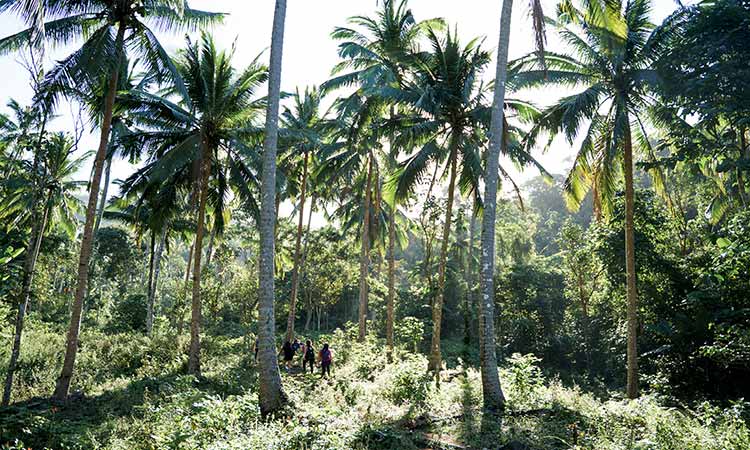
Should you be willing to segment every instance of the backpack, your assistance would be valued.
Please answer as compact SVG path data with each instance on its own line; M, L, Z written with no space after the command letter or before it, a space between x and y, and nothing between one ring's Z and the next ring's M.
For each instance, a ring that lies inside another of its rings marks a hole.
M313 360L315 359L315 355L314 350L312 346L307 346L305 354L305 359L308 360Z
M332 355L330 349L325 349L321 351L322 362L329 363L332 361Z

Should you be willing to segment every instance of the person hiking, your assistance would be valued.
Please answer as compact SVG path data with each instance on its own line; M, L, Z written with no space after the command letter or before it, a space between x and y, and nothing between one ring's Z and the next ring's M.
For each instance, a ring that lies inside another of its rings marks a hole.
M302 345L298 339L296 338L295 337L293 344L292 342L292 347L295 353L295 354L301 349Z
M310 367L310 373L312 374L314 370L315 358L315 351L311 340L308 339L302 348L303 356L303 362L302 366L303 368L303 372L306 372L306 367L308 363Z
M319 353L319 357L321 365L321 378L326 376L327 373L330 377L330 369L333 359L333 353L330 348L328 343L324 343L323 347Z
M287 373L291 371L291 366L295 353L291 343L287 340L284 344L280 352L279 351L279 356L283 356L283 361L284 359L285 366Z

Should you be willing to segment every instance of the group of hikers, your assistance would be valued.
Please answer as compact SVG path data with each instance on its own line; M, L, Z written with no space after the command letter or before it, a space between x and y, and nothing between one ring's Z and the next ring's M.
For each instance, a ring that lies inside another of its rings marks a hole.
M308 365L311 374L314 374L314 366L318 363L321 369L321 377L331 376L331 366L333 362L333 352L328 343L324 343L321 349L317 353L311 340L307 339L303 345L296 337L292 342L286 340L278 354L278 356L283 358L284 366L288 374L293 366L295 358L298 354L301 355L302 365L302 371L306 374ZM258 341L256 338L255 349L255 356L256 362L258 355Z

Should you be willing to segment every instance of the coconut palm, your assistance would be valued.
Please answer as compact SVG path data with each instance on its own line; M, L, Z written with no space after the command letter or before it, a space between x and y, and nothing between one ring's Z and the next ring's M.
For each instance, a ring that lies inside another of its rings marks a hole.
M353 100L361 102L359 114L361 119L348 138L349 144L355 144L359 130L366 130L365 122L395 115L396 107L385 108L381 91L401 88L410 65L414 63L418 40L428 26L438 27L442 22L439 18L417 23L406 1L384 0L375 17L355 16L348 20L350 27L337 27L332 34L333 38L342 41L339 47L339 54L343 60L334 69L334 74L340 74L323 84L324 89L356 86L358 91ZM372 174L379 172L377 162L371 159L377 156L368 150L363 168L368 173L365 185L364 206L364 224L362 228L360 260L359 305L359 340L364 340L366 333L366 319L368 290L367 277L369 269L370 231L369 221L372 198L371 188L380 182L372 178ZM395 288L390 284L396 280L390 271L395 267L389 252L389 295L388 299L387 330L392 330L393 310ZM394 240L396 224L389 222L389 226L394 229ZM392 333L387 337L390 343L393 338ZM390 213L389 218L395 219L396 215Z
M259 272L258 341L260 365L259 382L259 401L262 416L267 416L279 410L287 400L282 387L276 355L274 305L275 301L274 282L274 251L276 212L276 166L281 75L284 32L287 0L276 0L272 31L268 99L263 150L260 221L260 265Z
M305 204L309 181L309 174L313 171L316 164L315 160L325 140L328 128L320 109L321 96L319 91L314 88L300 93L298 89L293 97L293 107L285 108L281 116L284 139L284 145L290 149L287 159L292 159L291 163L293 176L287 176L288 180L299 180L295 182L288 182L288 189L291 194L295 194L298 198L298 205L297 209L298 219L295 244L287 325L286 340L293 340L296 314L296 308L302 259L302 239L304 220Z
M214 226L223 229L228 193L231 188L244 207L257 215L257 205L253 188L258 182L252 163L257 163L257 153L252 146L253 139L257 142L260 134L256 121L265 103L255 97L256 89L267 80L267 69L255 61L239 73L232 66L233 52L218 51L211 36L203 34L199 42L187 41L187 47L180 53L175 65L186 90L173 86L176 101L143 91L130 91L120 102L130 110L130 119L136 125L147 128L129 133L126 139L151 149L150 160L136 176L133 184L144 183L146 193L150 190L159 191L163 185L174 184L176 189L191 193L196 215L195 250L193 254L193 271L191 341L188 369L191 374L200 374L201 264L207 211L213 211Z
M100 140L95 159L80 253L77 282L66 346L63 368L55 389L54 397L60 401L67 397L73 373L78 346L83 299L87 286L90 259L93 242L93 230L103 167L110 136L116 92L121 64L128 50L142 56L142 63L161 80L175 79L173 64L148 25L150 23L165 31L191 30L220 21L224 16L190 9L186 3L169 0L102 0L62 2L49 0L39 0L36 10L44 12L44 30L46 39L53 45L68 45L81 38L85 40L82 46L60 62L44 78L45 103L54 104L56 96L64 92L66 88L77 83L92 86L104 76L108 79L102 118ZM42 25L35 23L32 27L0 40L0 55L19 49L34 39ZM26 0L3 1L0 11L24 12L28 10Z
M37 199L41 199L43 206L39 224L33 224L28 248L29 254L24 263L24 269L18 301L13 344L3 392L3 404L7 405L10 401L13 379L20 352L24 320L30 297L35 265L44 235L50 224L62 227L71 236L75 234L77 222L75 216L81 209L81 204L75 195L85 182L71 180L79 171L90 154L74 157L75 146L73 140L65 134L55 133L41 139L42 147L38 149L39 161L37 172L32 174L35 179L30 183L26 193L18 204L25 204L28 210L34 209ZM28 174L33 171L33 163L26 161L24 165ZM4 181L13 183L21 180L12 178ZM33 192L40 189L41 195Z
M482 246L480 266L481 270L480 283L482 298L480 302L482 318L481 343L481 362L483 393L483 405L486 410L497 410L503 407L505 399L498 378L495 346L494 283L496 204L498 173L497 166L502 150L504 130L504 111L507 78L508 58L513 0L503 0L501 16L492 111L490 126L490 139L485 170L485 207L482 217L482 231L481 240ZM544 19L540 0L531 0L532 19L536 40L537 51L543 56L545 40L544 31ZM471 234L474 232L472 215Z
M127 111L116 104L113 112L110 137L106 154L100 199L94 227L95 236L101 224L107 202L113 160L118 156L132 163L137 163L141 158L142 147L121 145L120 137L127 133ZM89 86L82 83L78 85L65 88L65 94L79 102L85 108L92 126L99 129L103 116L104 99L109 78L104 76L99 79L97 84ZM139 60L131 62L127 58L123 58L118 77L117 92L124 92L130 90L147 90L154 81L152 74L135 72Z
M637 333L638 325L634 230L634 194L633 169L634 147L649 156L653 151L648 143L645 111L655 105L653 93L658 87L658 78L652 67L669 32L668 24L656 28L649 22L650 0L604 1L587 0L577 8L570 2L565 2L556 24L560 35L571 50L570 54L545 54L549 70L543 71L535 57L527 56L515 62L512 69L520 72L514 76L514 87L525 88L554 84L584 88L580 93L566 97L544 111L530 133L528 143L533 145L543 132L552 136L563 133L571 144L587 121L583 140L565 184L565 193L571 206L578 206L589 189L594 189L605 213L617 188L621 173L624 179L625 201L625 237L628 340L627 351L627 395L632 399L639 395L638 382Z
M490 61L489 55L475 39L463 47L454 32L449 31L441 36L432 28L427 33L433 51L421 57L422 63L404 89L391 94L393 100L410 106L412 113L399 118L398 148L419 148L402 162L388 183L389 195L405 201L424 180L430 167L434 167L435 172L430 183L430 193L440 167L444 167L443 175L448 175L447 198L438 266L438 277L435 296L432 306L433 330L429 368L438 374L441 364L440 338L446 266L451 226L452 212L457 186L467 195L472 195L479 201L478 189L482 166L482 154L491 110L485 103L486 88L480 81L482 71ZM544 169L510 137L519 131L506 124L506 131L502 137L508 141L505 154L521 166L531 164ZM510 101L505 103L521 118L528 119L534 116L535 108L524 102ZM498 171L507 178L508 172L497 164Z

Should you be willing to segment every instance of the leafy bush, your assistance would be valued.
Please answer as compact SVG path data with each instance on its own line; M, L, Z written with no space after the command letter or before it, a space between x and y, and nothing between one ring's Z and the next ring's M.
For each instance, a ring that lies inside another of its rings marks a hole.
M541 359L532 354L521 355L515 352L511 357L507 359L507 367L504 371L504 379L508 381L510 389L509 398L509 402L513 408L528 407L536 397L538 389L542 387L544 383L544 379L539 364Z
M425 371L425 365L418 360L407 360L402 362L392 369L392 375L386 384L385 393L385 397L397 405L402 405L407 404L417 410L421 410L425 408L432 386L432 378L430 374Z

